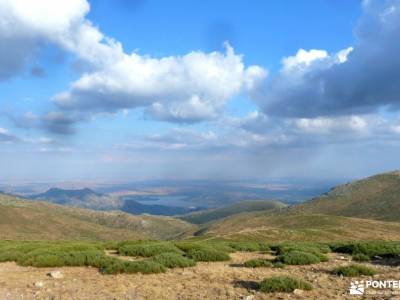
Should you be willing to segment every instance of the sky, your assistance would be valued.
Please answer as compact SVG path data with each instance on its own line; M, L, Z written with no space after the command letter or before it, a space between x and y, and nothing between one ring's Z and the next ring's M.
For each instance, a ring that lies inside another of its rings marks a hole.
M92 180L195 179L241 179L296 178L319 179L357 178L400 168L400 57L400 0L231 1L79 0L0 0L0 181Z

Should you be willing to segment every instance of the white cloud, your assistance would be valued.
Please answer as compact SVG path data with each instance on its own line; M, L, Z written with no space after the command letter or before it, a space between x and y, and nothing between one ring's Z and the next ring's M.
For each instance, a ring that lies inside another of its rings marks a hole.
M368 128L368 124L366 119L360 116L347 116L343 117L338 117L334 118L326 117L320 117L312 119L308 118L294 119L293 124L299 129L305 132L310 133L330 133L334 131L343 131L341 132L351 131L362 132Z
M121 43L105 35L89 21L85 17L90 8L86 0L57 1L52 0L0 0L0 52L5 54L0 60L0 78L7 78L19 71L39 49L50 43L72 53L90 67L90 71L71 84L70 89L55 96L54 101L61 111L83 112L89 115L101 112L110 112L139 107L148 107L147 112L156 118L176 122L194 122L214 118L232 97L242 92L254 90L266 76L266 71L258 66L245 66L241 55L236 54L229 44L225 45L226 52L204 53L200 51L193 51L185 55L156 58L136 53L125 53Z
M84 0L71 0L65 1L43 0L32 1L28 0L0 0L0 80L9 78L24 69L24 68L38 52L41 48L45 47L48 43L63 44L74 33L76 28L81 26L84 22L84 15L89 11L89 4Z
M66 111L107 112L136 107L149 107L148 113L157 118L170 121L194 122L214 118L230 98L245 90L250 90L259 85L259 81L265 79L266 73L262 68L255 66L245 67L241 56L234 53L233 48L227 44L225 53L216 52L206 53L195 51L182 56L171 56L158 59L147 56L141 56L135 53L129 54L122 54L120 58L96 71L86 74L73 83L70 90L56 96L55 101L59 108Z
M328 57L328 53L324 50L312 49L308 51L303 49L299 49L296 55L287 57L282 60L283 70L284 71L289 72L294 70L308 67L313 63L324 59Z

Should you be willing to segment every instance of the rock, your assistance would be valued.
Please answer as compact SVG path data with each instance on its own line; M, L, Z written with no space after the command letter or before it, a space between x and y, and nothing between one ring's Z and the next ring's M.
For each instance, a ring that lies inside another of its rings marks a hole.
M347 258L343 256L339 256L338 259L341 260L347 260Z
M42 288L44 285L43 281L38 281L34 283L34 286L40 288Z
M60 271L56 270L57 271L53 271L48 274L48 276L49 276L56 279L62 279L64 277L62 273Z
M298 295L302 295L303 294L303 290L297 289L296 288L293 292L293 294Z
M254 295L249 295L247 296L243 296L242 299L245 300L253 300L254 299Z

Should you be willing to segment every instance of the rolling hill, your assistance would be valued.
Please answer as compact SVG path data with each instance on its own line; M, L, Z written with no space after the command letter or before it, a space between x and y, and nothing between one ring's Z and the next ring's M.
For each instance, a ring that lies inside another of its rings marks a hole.
M49 240L64 239L88 239L95 240L138 239L166 239L179 237L189 231L193 231L194 226L181 220L168 217L162 217L145 215L141 216L136 216L117 211L107 212L94 211L85 209L69 207L37 201L27 201L11 196L0 194L0 239L45 239Z
M364 179L335 187L325 194L303 204L291 207L292 210L298 213L311 213L335 215L389 221L400 222L400 171L380 174Z
M389 239L396 240L400 239L400 172L390 172L376 175L368 178L343 185L337 186L321 196L301 204L292 206L278 210L234 214L221 220L216 220L205 225L195 234L199 235L257 239L280 240L335 240L358 239Z
M274 214L267 212L252 212L233 215L222 220L208 224L208 226L199 231L200 235L206 237L217 237L233 239L242 239L276 241L317 241L370 240L400 240L400 223L388 222L329 215L316 214L284 213Z
M244 212L259 211L263 211L283 208L287 205L279 201L267 200L256 200L254 201L244 201L224 206L220 208L212 209L193 213L182 216L181 219L194 224L202 224L217 220L236 214Z

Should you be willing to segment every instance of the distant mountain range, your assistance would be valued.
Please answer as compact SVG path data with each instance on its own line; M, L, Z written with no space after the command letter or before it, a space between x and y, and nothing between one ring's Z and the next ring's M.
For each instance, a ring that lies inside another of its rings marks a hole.
M178 218L144 215L136 216L119 211L105 212L69 207L37 201L25 201L9 195L0 194L0 239L96 239L173 238L197 236L205 238L252 239L274 241L294 240L299 241L324 241L358 239L356 240L373 239L400 240L400 172L392 172L378 175L336 187L321 196L298 205L287 206L277 201L245 201L219 208L182 215ZM50 201L79 204L87 198L96 203L92 198L107 199L108 196L86 189L75 191L52 189L39 197L49 197ZM121 208L138 212L143 204L131 202L122 204ZM160 210L165 208L157 206L152 208ZM57 196L58 200L51 198Z
M184 214L195 211L195 209L175 206L152 204L143 204L137 201L130 199L125 199L122 197L98 193L88 188L74 190L70 190L57 188L52 188L43 193L37 194L26 197L29 199L36 200L40 200L56 204L71 206L96 210L118 210L137 215L143 214L162 215L168 216Z

